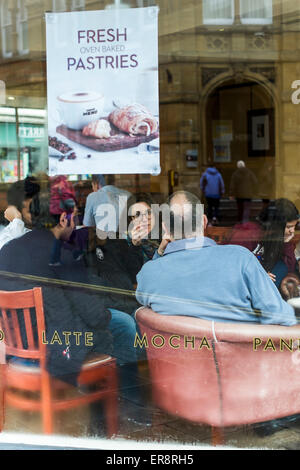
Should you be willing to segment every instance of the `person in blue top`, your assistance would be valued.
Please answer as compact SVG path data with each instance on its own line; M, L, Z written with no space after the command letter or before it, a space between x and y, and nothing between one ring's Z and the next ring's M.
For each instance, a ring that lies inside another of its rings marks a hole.
M297 324L294 309L283 300L278 290L255 256L246 248L235 245L217 245L212 239L202 236L208 220L197 197L182 190L170 197L170 206L171 222L168 236L165 236L157 253L152 260L144 264L137 276L136 300L143 306L149 307L159 314L166 315L183 315L223 322L243 322L291 326Z
M225 187L223 179L221 173L213 166L209 166L206 170L202 175L200 181L200 187L205 197L207 205L207 211L208 221L214 223L218 222L219 216L219 210L220 200L221 196L225 193Z
M115 239L119 229L119 217L121 213L126 205L127 199L131 196L131 192L119 188L111 184L113 181L113 175L106 175L106 178L102 175L92 175L92 185L93 191L87 196L83 221L83 225L87 227L95 227L99 238L106 239L108 235Z

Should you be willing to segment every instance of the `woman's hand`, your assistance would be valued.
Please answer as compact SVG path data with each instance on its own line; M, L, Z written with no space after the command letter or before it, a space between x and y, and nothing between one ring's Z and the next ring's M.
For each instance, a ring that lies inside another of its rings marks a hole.
M295 234L293 233L288 236L284 237L284 243L286 243L290 242L293 238Z
M70 221L69 220L66 213L63 213L60 220L60 224L63 230L63 233L62 238L64 241L68 241L72 233L75 228L74 217L74 213L71 214Z
M148 227L147 225L138 224L132 229L131 234L131 240L133 245L135 246L139 246L141 243L143 239L147 239L149 234Z

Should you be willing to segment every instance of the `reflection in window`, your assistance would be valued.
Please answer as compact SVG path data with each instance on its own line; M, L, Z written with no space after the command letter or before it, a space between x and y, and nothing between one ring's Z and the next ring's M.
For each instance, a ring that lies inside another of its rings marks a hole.
M233 24L234 18L234 0L203 0L203 24Z
M17 4L16 25L18 40L18 53L21 55L27 54L29 52L28 39L28 14L27 9L25 5L25 0L18 0Z
M244 24L268 24L272 23L272 0L240 0L240 12L241 22Z
M12 30L12 16L10 11L7 5L7 0L2 0L0 12L1 26L2 51L2 57L7 58L12 57L13 53Z
M66 2L66 0L52 0L52 11L57 12L61 12L66 11L67 7Z

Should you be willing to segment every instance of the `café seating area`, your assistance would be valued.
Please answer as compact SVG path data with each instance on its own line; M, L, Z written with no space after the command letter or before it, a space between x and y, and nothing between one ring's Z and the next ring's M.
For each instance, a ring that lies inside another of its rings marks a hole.
M141 333L140 341L146 345L147 360L140 361L139 366L146 402L142 411L139 405L118 393L117 410L117 423L111 431L107 426L108 410L99 402L96 407L90 405L88 395L83 393L80 407L70 410L65 406L59 406L52 417L53 427L49 431L43 424L39 407L15 406L26 402L23 398L11 400L11 392L4 387L16 388L17 384L17 373L24 374L24 366L13 371L14 383L3 382L4 373L11 379L11 374L1 367L1 385L5 385L0 392L5 404L1 407L4 432L41 433L50 431L53 435L119 440L124 439L130 441L172 443L202 446L226 446L238 448L300 449L300 400L298 392L300 385L299 333L286 327L270 325L248 325L224 324L186 317L163 317L148 309L142 308L137 311L136 317ZM129 422L124 412L128 406L134 407L142 413L149 415L152 426ZM270 432L268 425L271 419L276 425L276 432ZM37 373L29 368L28 372L37 380ZM108 411L115 412L114 405ZM103 381L103 371L99 376Z

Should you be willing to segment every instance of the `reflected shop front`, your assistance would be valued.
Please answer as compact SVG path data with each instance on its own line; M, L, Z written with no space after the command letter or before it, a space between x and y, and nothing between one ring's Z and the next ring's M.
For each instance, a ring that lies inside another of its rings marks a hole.
M299 313L300 309L300 230L298 225L300 205L300 3L296 0L0 0L0 448L57 448L151 450L156 464L155 449L170 450L159 463L194 464L198 449L300 449ZM113 451L105 463L143 465L133 461L121 461Z

